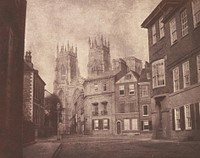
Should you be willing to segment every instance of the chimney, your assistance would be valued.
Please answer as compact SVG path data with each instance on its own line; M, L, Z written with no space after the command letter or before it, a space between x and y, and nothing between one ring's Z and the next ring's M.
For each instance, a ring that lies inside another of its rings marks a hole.
M28 65L32 68L33 68L32 58L31 53L30 51L26 51L25 60Z

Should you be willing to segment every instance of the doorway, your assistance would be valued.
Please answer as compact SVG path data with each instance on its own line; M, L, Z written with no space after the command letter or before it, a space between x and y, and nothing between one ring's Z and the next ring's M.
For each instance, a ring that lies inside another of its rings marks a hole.
M117 124L117 134L121 134L121 122L118 121Z

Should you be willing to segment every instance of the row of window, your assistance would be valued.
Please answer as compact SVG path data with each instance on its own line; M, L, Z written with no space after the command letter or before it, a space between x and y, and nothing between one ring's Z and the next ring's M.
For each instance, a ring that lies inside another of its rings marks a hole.
M185 88L189 86L190 86L190 66L189 61L187 61L182 64L183 80L183 88ZM172 70L173 72L173 87L175 93L177 91L180 90L180 78L179 67L177 67ZM197 58L197 70L198 78L198 82L200 82L200 55L198 55Z
M133 84L129 84L128 88L129 90L129 95L135 95L135 85ZM124 96L125 94L125 85L120 85L119 88L119 94L120 96Z
M197 128L195 129L200 129L200 105L199 103L195 103L197 104L186 105L179 108L176 108L172 110L173 130L189 130Z
M109 128L109 119L94 119L96 120L92 120L92 129L97 131L98 130L109 130L110 126Z
M99 90L99 86L96 82L94 85L94 90L97 92ZM103 83L103 91L107 91L107 84L105 83Z
M107 107L107 102L102 102L101 104L95 103L93 103L93 113L92 111L93 116L103 115L107 115L108 114ZM99 109L100 106L101 110L101 112ZM98 112L100 111L100 113Z
M153 88L155 88L165 86L165 63L164 59L159 59L161 60L156 61L153 63L152 64L152 80ZM187 61L182 64L183 80L183 88L190 86L190 66L189 61ZM177 67L172 70L173 74L173 86L174 92L180 90L180 73L179 67ZM197 70L198 78L198 82L200 82L200 55L198 55L196 59L197 63Z
M139 129L138 124L138 119L124 119L123 128L124 131L137 130ZM141 120L141 130L146 131L152 130L152 121L147 120L143 120L142 122Z
M140 88L140 93L141 97L145 97L149 96L149 86L147 85L141 85ZM135 95L135 85L133 84L129 84L127 88L128 90L128 95ZM121 96L125 96L126 95L125 91L126 92L125 90L126 86L124 85L120 85L119 88L119 95Z
M194 28L195 28L199 25L200 21L200 0L193 0L192 3L193 18ZM185 9L180 13L181 29L181 33L182 37L186 36L189 32L188 31L188 22L187 9ZM171 45L173 45L177 40L177 29L176 18L174 17L169 23L170 31ZM160 39L164 37L165 33L164 32L164 24L162 22L163 18L162 16L159 20L159 37ZM155 44L157 41L157 37L156 26L155 23L152 27L152 44Z

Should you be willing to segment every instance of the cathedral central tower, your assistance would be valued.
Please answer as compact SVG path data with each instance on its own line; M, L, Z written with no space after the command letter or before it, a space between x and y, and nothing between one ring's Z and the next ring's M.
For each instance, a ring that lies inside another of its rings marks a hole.
M111 69L110 54L110 42L105 39L104 40L102 35L100 38L96 38L92 39L90 37L88 42L89 46L89 59L87 67L88 71L88 76L89 78L97 76L105 72L110 70Z

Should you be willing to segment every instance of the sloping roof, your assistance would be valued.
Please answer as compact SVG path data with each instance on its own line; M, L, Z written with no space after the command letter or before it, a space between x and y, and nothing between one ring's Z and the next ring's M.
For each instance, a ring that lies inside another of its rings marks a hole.
M123 75L116 83L118 84L119 83L132 82L138 81L139 77L139 74L134 71L130 70L130 71ZM128 75L131 74L134 76L128 79L124 78Z
M161 15L162 15L164 10L167 10L165 9L171 7L175 7L182 2L186 0L162 0L150 14L144 21L141 25L142 28L147 28L152 25L153 22L154 24L154 20L160 16Z

